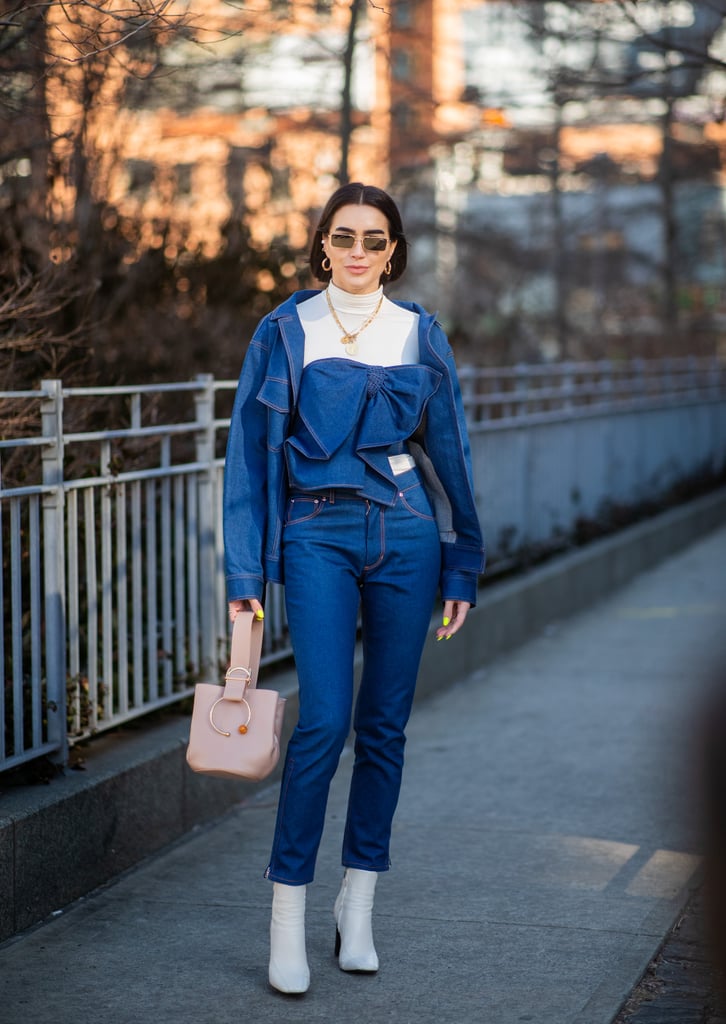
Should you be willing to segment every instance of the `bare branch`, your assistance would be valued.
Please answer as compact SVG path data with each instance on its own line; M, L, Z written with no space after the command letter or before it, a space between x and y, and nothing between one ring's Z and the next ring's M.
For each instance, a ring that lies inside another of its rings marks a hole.
M174 0L140 0L131 6L114 9L90 0L51 0L46 3L20 6L0 22L0 37L7 33L7 39L0 38L0 54L16 46L22 40L31 41L38 28L44 21L53 35L75 52L75 56L59 52L51 44L43 51L53 59L49 70L58 65L72 65L88 61L115 48L122 48L141 33L153 29L158 32L179 28L190 23L187 13L173 15L169 13ZM66 25L58 21L48 25L47 16L53 7L62 10ZM80 36L75 35L72 29L80 29Z
M706 65L722 69L726 67L726 61L714 56L709 49L698 50L678 42L662 40L645 28L629 7L627 0L615 0L616 6L631 25L636 28L641 38L649 43L655 49L664 53L674 52L693 58L699 63L688 66L695 67ZM726 4L722 3L708 5L713 12L726 18Z

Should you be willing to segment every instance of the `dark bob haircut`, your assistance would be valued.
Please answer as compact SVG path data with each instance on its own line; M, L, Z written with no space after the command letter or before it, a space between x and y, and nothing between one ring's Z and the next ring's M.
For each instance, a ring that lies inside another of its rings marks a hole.
M312 241L310 256L311 269L316 279L327 283L331 278L331 272L324 269L322 265L325 255L322 245L323 235L327 233L337 210L346 205L366 205L378 209L388 220L391 237L397 244L391 259L391 273L381 275L380 283L386 283L394 281L401 277L407 265L407 244L398 207L390 195L380 188L354 182L342 186L333 193L325 205Z

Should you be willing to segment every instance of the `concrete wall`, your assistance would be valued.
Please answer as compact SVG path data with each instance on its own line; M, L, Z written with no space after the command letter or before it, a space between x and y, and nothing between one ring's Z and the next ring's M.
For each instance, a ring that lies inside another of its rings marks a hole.
M575 415L568 419L542 419L533 430L532 423L497 425L496 421L471 427L472 454L479 506L489 557L493 561L527 550L556 549L573 536L579 519L607 526L617 505L634 509L662 501L676 485L719 475L726 466L726 404L725 400Z

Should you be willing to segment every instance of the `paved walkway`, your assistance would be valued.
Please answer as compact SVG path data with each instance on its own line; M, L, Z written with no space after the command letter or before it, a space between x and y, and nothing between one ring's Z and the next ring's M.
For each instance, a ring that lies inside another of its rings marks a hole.
M213 826L200 830L46 924L0 947L0 1019L7 1024L215 1024L351 1021L357 1024L474 1024L610 1024L684 904L698 866L697 798L689 766L694 760L693 721L724 647L726 528L637 579L592 609L552 627L523 647L416 708L409 732L407 771L395 830L392 871L380 880L374 926L382 967L377 976L344 975L334 963L332 905L339 879L338 852L350 758L346 755L332 793L317 879L309 894L309 954L314 982L307 996L292 999L269 991L266 980L269 884L262 879L273 824L275 793L269 788Z

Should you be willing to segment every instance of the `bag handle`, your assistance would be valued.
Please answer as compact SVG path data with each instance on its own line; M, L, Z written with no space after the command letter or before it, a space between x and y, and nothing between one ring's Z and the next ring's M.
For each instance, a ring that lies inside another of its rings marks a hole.
M247 687L255 688L257 683L264 628L263 620L258 619L252 611L238 612L233 624L230 665L225 677L225 699L242 700Z

